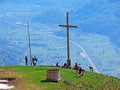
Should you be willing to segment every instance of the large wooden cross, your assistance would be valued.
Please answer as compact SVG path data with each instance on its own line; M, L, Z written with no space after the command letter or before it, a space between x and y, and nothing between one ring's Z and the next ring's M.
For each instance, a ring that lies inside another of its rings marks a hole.
M77 26L69 25L69 19L68 12L66 12L66 25L58 25L61 27L66 27L67 31L66 30L67 34L67 66L70 67L71 65L70 54L70 50L69 37L69 28L77 28Z

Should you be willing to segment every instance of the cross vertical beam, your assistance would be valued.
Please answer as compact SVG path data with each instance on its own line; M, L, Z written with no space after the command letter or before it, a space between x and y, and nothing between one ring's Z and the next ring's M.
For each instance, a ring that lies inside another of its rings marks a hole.
M77 26L75 26L69 25L69 16L67 11L66 13L66 25L58 25L61 27L66 27L67 32L66 30L67 36L67 67L70 67L71 65L70 54L70 50L69 37L69 28L77 28Z

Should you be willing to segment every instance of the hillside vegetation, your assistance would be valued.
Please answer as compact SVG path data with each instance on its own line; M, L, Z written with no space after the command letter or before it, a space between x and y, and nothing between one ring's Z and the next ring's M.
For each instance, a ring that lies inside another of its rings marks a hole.
M78 77L75 70L63 68L57 67L39 66L32 67L28 66L2 66L0 69L5 70L9 70L11 71L7 72L0 71L0 77L9 77L16 78L16 80L11 82L10 85L14 85L15 86L15 90L120 90L120 79L115 77L109 76L104 75L90 72L86 71L82 77ZM58 82L46 82L46 71L49 69L59 69L60 73L61 80Z

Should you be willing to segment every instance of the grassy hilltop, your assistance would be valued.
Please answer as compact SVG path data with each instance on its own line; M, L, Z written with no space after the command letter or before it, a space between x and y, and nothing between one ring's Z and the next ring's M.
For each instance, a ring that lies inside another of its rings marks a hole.
M57 67L39 66L32 67L26 66L3 66L5 67L1 66L0 69L5 70L7 71L3 72L5 71L0 71L0 77L9 77L16 78L16 80L9 83L10 85L14 85L15 86L15 90L120 90L120 79L115 77L103 75L101 74L93 73L86 71L85 70L84 76L80 77L77 75L75 70L62 68ZM60 73L61 81L57 82L45 82L46 78L46 70L48 70L49 69L59 69L60 71Z

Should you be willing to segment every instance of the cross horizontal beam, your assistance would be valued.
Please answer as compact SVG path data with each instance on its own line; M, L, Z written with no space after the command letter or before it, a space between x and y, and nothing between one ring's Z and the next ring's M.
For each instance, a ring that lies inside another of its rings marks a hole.
M62 25L62 24L58 26L62 27L66 27L73 28L77 28L77 26L69 25Z

